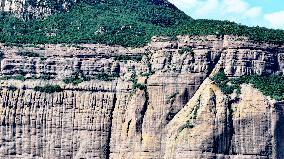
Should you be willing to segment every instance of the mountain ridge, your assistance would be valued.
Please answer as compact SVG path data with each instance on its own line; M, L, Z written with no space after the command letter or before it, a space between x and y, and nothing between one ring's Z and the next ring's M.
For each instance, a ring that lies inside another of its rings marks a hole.
M231 22L227 21L209 20L194 20L183 12L178 9L172 4L167 1L157 0L107 1L99 0L89 1L76 1L68 11L58 12L51 14L51 11L45 8L39 10L30 8L31 14L37 15L42 11L47 13L48 16L42 19L33 19L25 21L8 15L3 12L0 17L0 33L4 36L0 37L0 42L5 43L32 43L36 44L51 43L101 43L109 45L119 45L133 47L138 47L145 46L153 36L168 36L175 39L177 35L231 35L246 36L253 40L263 42L269 42L283 44L284 40L284 30L276 30L259 27L249 27ZM65 1L71 4L75 1Z

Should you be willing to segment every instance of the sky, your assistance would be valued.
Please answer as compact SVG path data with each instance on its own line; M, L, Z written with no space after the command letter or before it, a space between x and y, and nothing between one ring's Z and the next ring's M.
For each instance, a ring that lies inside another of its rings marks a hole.
M232 21L250 26L259 26L276 29L284 29L284 0L168 0L172 3L176 5L179 9L183 11L190 16L195 19L208 19L227 20Z

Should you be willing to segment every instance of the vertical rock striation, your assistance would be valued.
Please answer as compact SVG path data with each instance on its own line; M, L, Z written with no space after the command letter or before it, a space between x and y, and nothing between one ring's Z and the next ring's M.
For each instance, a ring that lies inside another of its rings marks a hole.
M32 157L51 158L105 158L109 145L107 141L111 124L111 114L115 104L115 93L96 93L89 91L64 91L60 93L48 94L35 92L30 90L20 90L12 91L1 89L1 124L0 129L1 139L0 158L13 157L28 158Z
M268 99L257 90L247 85L242 86L242 93L238 100L232 100L221 92L210 80L206 80L201 86L192 99L188 103L174 118L167 126L167 136L165 139L165 154L164 158L198 158L202 159L221 158L251 158L256 159L281 158L282 154L279 150L282 149L280 136L281 132L281 127L279 124L283 119L282 113L278 114L282 104L273 102Z
M253 42L244 37L226 36L179 36L176 41L163 37L154 37L148 46L141 48L126 48L115 46L88 44L75 46L47 45L17 47L0 45L0 49L4 52L4 57L1 61L0 74L7 78L17 74L30 79L25 81L1 80L0 95L0 158L121 158L256 158L283 158L282 143L283 102L275 103L250 86L242 85L242 92L238 99L223 94L218 87L208 79L209 75L223 68L227 75L232 77L253 74L262 75L276 73L283 74L283 57L284 47L271 44ZM48 84L59 84L64 91L50 94L33 91L34 86L42 86ZM62 83L63 78L70 77L76 74L93 79L76 85ZM37 53L40 57L31 57L21 56L16 53L28 51ZM102 74L110 77L107 81L100 81ZM44 81L42 77L49 75L51 80ZM16 86L16 91L8 86Z

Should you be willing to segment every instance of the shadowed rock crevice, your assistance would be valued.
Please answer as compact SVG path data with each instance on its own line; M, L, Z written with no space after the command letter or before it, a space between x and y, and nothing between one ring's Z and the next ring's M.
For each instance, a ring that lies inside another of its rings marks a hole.
M104 149L102 150L104 150L104 154L102 155L104 155L106 159L109 159L110 158L109 154L110 156L110 144L112 132L113 115L114 110L117 103L117 98L116 96L118 95L114 94L113 101L113 105L110 111L110 115L109 113L110 117L109 122L110 124L108 130L108 134Z
M274 153L274 157L278 159L283 158L284 158L284 125L284 109L283 111L284 106L284 102L282 102L275 105L276 111L277 112L275 112L277 116L276 119L276 123L274 133L275 137L274 142L276 148Z
M149 95L147 89L147 85L144 90L144 94L145 100L142 108L140 112L139 113L139 117L136 122L136 131L137 133L141 133L141 135L143 130L142 129L144 117L146 113L149 103Z
M232 104L235 103L236 105L236 101L234 100L230 100L230 98L227 102L227 108L225 109L224 128L223 132L222 133L217 135L214 139L214 147L213 152L217 154L229 155L237 155L235 154L234 154L233 145L234 128L233 115L233 111Z

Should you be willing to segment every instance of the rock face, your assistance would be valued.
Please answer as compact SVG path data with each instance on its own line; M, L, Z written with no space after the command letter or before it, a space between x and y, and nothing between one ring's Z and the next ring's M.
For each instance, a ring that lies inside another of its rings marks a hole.
M176 74L180 75L183 74L207 74L214 69L217 62L219 62L221 67L225 69L225 73L229 76L236 76L253 74L264 75L279 72L283 72L284 63L284 46L262 43L256 43L244 37L238 37L226 36L222 37L210 36L180 36L177 41L171 41L165 38L153 38L149 46L142 48L132 49L134 48L112 47L108 46L91 44L79 45L40 45L35 47L31 45L27 45L20 47L15 47L0 45L0 49L5 53L5 57L1 62L1 73L5 75L12 75L18 73L39 76L45 74L49 74L53 76L57 79L61 79L65 76L69 75L75 70L81 70L85 75L92 76L101 72L110 73L117 71L122 75L134 71L138 74L150 71L154 72L160 76L168 73L172 75ZM28 57L16 55L20 52L33 52L37 53L39 57Z
M107 93L101 94L88 91L65 91L61 93L51 94L42 94L27 90L8 91L4 89L1 92L1 97L5 96L8 98L1 98L1 146L0 153L1 158L11 157L30 158L34 157L51 158L106 158L107 154L108 140L108 136L110 132L111 118L111 113L115 103L115 93Z
M242 92L238 100L232 100L221 92L210 80L206 80L199 89L194 96L188 103L175 117L167 126L167 132L168 136L164 138L166 145L164 158L249 158L253 159L266 158L283 158L282 154L276 151L283 148L277 145L279 141L277 136L283 135L281 131L276 131L275 128L279 127L278 122L283 120L278 110L284 104L271 102L257 90L247 85L242 86L241 92Z
M0 11L8 12L13 14L21 18L28 19L33 19L47 16L59 11L65 11L69 9L75 2L76 4L76 0L51 0L53 1L47 0L4 0L0 1Z
M231 97L223 94L220 90L208 77L223 67L227 76L237 76L253 74L261 75L275 73L283 73L284 60L283 62L284 47L265 43L256 43L244 37L226 36L222 37L210 36L180 36L175 40L171 40L164 37L154 37L148 46L141 48L125 48L117 46L91 45L83 45L65 46L61 45L13 46L0 45L1 49L4 53L4 57L1 61L0 73L7 77L17 74L30 78L26 81L6 80L1 80L0 99L0 158L152 158L239 158L243 159L250 158L283 158L283 103L270 100L255 89L248 85L243 85L239 98ZM64 91L50 94L33 91L34 86L41 86L48 84L59 84ZM79 72L92 80L75 85L62 83L63 78L74 76L74 72ZM111 77L111 81L101 81L96 77L103 73L109 75L117 74L120 77ZM20 52L34 52L37 57L20 56ZM54 77L50 80L42 80L41 77L47 75Z

